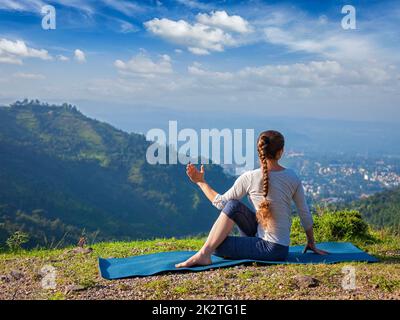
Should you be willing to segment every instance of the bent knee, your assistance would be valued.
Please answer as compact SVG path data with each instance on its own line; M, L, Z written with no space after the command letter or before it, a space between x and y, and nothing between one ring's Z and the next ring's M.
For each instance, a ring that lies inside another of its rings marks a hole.
M226 204L223 210L222 210L228 217L232 218L240 209L242 205L242 203L238 200L229 200Z

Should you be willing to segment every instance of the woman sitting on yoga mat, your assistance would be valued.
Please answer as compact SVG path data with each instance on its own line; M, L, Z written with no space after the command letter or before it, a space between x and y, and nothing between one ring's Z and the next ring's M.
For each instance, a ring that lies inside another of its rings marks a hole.
M231 259L249 259L275 261L285 260L287 256L290 242L291 218L291 204L293 200L297 208L302 225L305 230L308 242L304 251L311 250L317 254L327 254L327 252L316 248L313 233L313 220L305 199L304 191L301 181L292 170L282 167L279 162L284 150L284 138L282 134L276 131L264 131L258 138L257 146L261 168L244 173L237 179L232 188L222 195L213 190L206 182L204 178L204 166L199 172L193 164L187 165L187 174L192 182L196 183L215 206L222 211L212 228L206 242L198 252L186 261L176 265L177 268L211 264L211 254ZM246 195L255 209L256 213L239 201ZM228 236L236 223L242 236Z

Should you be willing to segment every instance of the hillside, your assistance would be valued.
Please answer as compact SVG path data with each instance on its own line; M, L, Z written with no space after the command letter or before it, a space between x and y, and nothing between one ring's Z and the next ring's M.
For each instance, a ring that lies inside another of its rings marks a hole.
M400 239L383 232L377 232L373 234L377 239L375 243L355 242L358 246L381 259L379 263L368 264L364 263L344 263L332 265L284 265L262 266L251 265L225 269L219 269L198 273L173 273L143 278L136 278L112 281L104 280L99 276L97 268L97 257L123 257L163 251L180 250L197 250L205 239L158 239L151 241L100 243L93 245L92 250L84 250L69 248L61 250L37 250L0 254L0 299L173 299L324 299L400 299ZM343 277L342 268L350 265L356 268L356 288L352 290L344 290L341 285ZM56 287L52 289L43 289L41 284L46 272L44 266L54 267L56 272ZM301 276L308 276L315 280L311 283L298 281Z
M350 204L351 207L362 212L363 215L366 221L378 227L382 227L389 226L395 230L400 231L400 187L391 190L387 190L373 195L365 199Z
M42 104L38 101L22 101L7 107L0 107L0 248L9 236L17 230L22 230L30 235L28 246L44 245L48 247L75 243L83 232L90 241L99 240L115 240L178 236L200 233L208 230L215 216L215 211L194 186L186 179L184 166L178 165L148 165L144 159L148 143L143 135L126 133L109 125L87 117L70 105L57 106ZM218 166L211 165L206 168L208 179L219 189L225 189L232 182Z
M341 202L341 203L329 205L328 208L332 210L339 210L352 209L358 211L362 214L364 220L376 228L388 228L400 234L400 187L396 188L382 191L363 199L347 203Z

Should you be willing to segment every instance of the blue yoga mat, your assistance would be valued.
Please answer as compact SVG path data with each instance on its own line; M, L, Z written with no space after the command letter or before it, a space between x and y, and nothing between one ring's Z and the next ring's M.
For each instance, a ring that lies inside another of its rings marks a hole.
M215 256L212 256L212 264L207 266L200 266L188 268L175 268L174 264L184 261L193 255L195 251L180 251L164 252L146 255L136 256L125 258L99 259L99 268L102 277L109 280L122 278L150 276L167 272L196 271L201 271L250 263L269 264L329 264L343 262L378 262L379 260L354 246L350 243L327 242L318 244L318 248L328 251L330 255L318 255L311 252L302 253L304 246L294 246L290 247L289 254L286 261L267 261L251 260L247 259L243 260L230 260Z

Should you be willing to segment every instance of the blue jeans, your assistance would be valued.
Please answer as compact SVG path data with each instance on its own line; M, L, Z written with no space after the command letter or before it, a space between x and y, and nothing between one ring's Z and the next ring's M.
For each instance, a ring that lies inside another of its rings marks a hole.
M235 222L243 236L228 236L219 247L215 250L214 254L221 257L237 260L238 259L252 259L257 260L280 261L284 260L287 258L289 247L267 241L256 236L258 224L255 213L238 200L230 200L225 206L222 212Z

